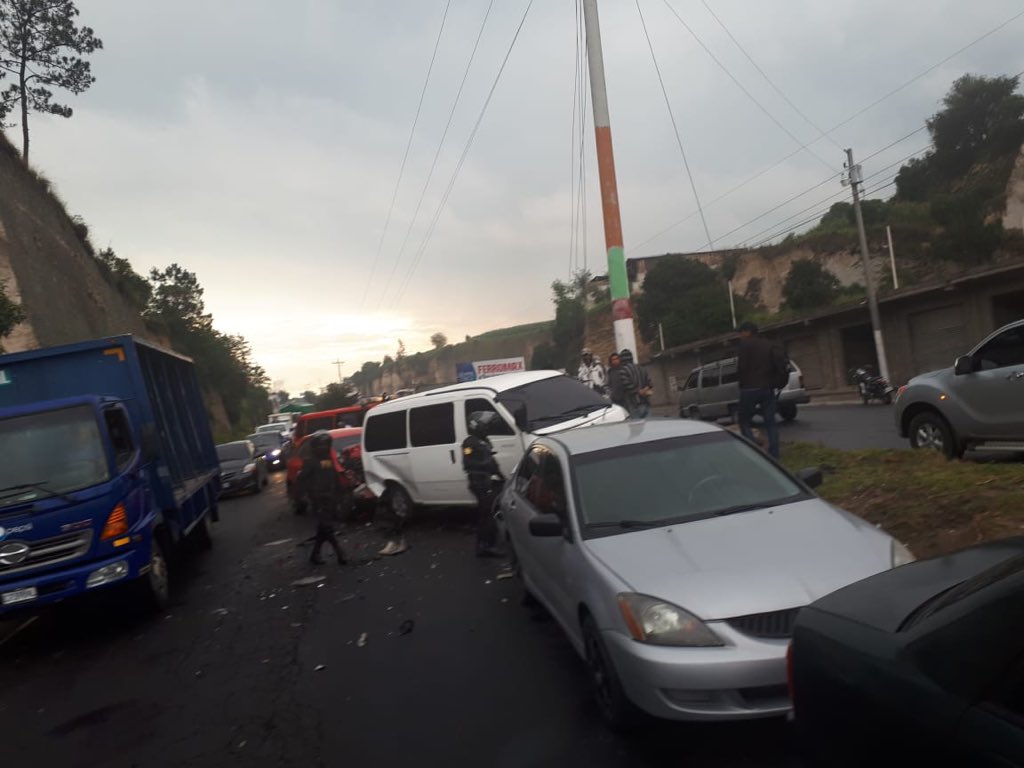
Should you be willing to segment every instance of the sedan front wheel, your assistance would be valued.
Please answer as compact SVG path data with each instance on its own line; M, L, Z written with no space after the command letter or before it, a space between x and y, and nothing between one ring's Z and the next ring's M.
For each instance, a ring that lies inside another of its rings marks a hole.
M605 720L613 730L626 731L634 727L640 719L640 711L627 697L618 674L601 638L593 619L590 615L585 615L582 620L582 630L587 664L596 701Z

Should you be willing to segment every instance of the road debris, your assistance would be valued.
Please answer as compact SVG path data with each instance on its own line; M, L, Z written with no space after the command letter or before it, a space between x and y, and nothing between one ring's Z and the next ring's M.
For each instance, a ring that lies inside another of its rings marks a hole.
M210 612L214 615L224 616L228 615L229 611L224 608L217 608Z
M350 593L343 596L340 600L340 602L348 602L357 598L357 593Z
M368 638L368 633L363 632L358 639L356 644L359 648L363 647L367 644Z
M500 573L496 576L496 580L504 580L513 578L514 574L510 570L505 572Z
M287 538L279 539L274 541L268 542L263 545L265 547L272 547L282 545L287 543L293 540L291 536Z
M291 583L291 586L296 587L301 587L317 585L321 585L326 579L326 577L322 575L315 575L297 579Z
M406 619L399 625L398 630L398 634L402 636L408 635L412 633L415 627L415 621L411 619Z
M327 666L323 664L319 664L314 667L314 671L319 672L319 671L323 671L326 667Z

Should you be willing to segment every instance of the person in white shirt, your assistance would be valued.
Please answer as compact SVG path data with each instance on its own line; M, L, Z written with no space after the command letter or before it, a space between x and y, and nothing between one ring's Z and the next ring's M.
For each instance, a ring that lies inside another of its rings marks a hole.
M607 377L604 367L600 361L593 356L590 348L583 348L581 355L581 361L577 376L578 380L590 387L603 396L607 391Z

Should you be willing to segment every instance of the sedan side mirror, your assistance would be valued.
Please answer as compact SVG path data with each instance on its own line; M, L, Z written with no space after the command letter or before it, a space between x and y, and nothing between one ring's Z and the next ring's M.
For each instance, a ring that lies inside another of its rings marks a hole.
M820 468L816 467L810 467L802 469L796 473L798 479L811 488L818 488L823 482L823 474Z
M531 535L539 537L561 537L564 532L563 520L555 514L551 513L537 515L529 520L529 530Z
M956 359L954 367L954 372L957 376L969 374L975 372L976 368L975 359L970 355L964 355Z

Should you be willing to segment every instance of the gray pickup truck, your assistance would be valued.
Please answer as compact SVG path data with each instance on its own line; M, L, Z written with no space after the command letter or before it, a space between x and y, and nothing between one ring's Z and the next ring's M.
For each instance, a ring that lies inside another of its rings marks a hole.
M982 449L988 451L1024 451L1024 319L1005 326L994 332L967 354L958 358L953 367L919 375L899 389L894 409L896 424L901 436L908 437L912 447L938 450L951 458L960 457L967 449Z

